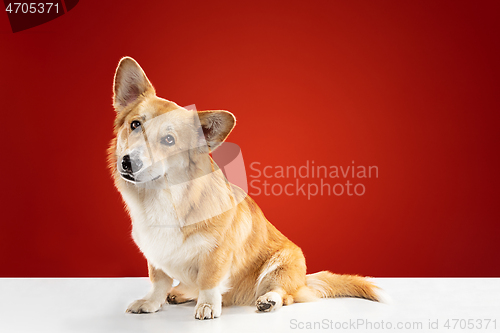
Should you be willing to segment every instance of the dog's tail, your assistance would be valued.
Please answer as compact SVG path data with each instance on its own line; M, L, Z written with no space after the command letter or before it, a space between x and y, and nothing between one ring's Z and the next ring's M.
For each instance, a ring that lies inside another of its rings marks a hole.
M322 271L317 273L306 275L306 286L300 287L293 296L294 302L307 302L314 301L320 298L347 297L351 297L362 298L378 302L384 301L382 290L363 277L355 275L342 275L336 274L326 271Z

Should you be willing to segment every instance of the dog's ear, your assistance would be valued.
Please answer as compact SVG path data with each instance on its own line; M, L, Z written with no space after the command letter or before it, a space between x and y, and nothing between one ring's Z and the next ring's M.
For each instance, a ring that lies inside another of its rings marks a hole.
M198 115L205 140L211 150L212 151L216 149L227 137L235 126L236 120L233 114L227 111L218 110L216 111L199 111Z
M129 57L123 57L120 61L116 70L114 81L114 96L113 101L115 110L118 112L122 111L126 106L141 96L151 93L155 93L154 89L144 72L137 62L133 59Z

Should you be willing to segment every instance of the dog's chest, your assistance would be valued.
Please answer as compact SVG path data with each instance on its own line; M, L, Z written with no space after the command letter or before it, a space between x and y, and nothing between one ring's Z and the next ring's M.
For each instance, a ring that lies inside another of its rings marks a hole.
M162 269L170 276L184 283L189 284L197 280L195 275L198 270L199 260L202 255L214 247L215 241L204 235L200 234L194 234L185 239L183 234L176 219L174 210L169 201L159 195L152 199L147 197L141 202L136 202L131 205L127 202L133 222L132 237L149 262L158 268Z

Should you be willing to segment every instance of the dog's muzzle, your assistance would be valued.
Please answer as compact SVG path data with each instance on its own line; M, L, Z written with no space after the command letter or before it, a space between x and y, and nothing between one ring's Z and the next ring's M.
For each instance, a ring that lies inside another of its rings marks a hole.
M119 169L121 176L125 179L130 181L135 182L135 175L142 169L143 165L142 161L140 159L136 158L131 158L130 155L126 155L122 157L121 163L119 163Z
M120 162L118 162L118 170L122 178L132 183L136 184L140 183L144 183L157 180L157 179L161 178L161 174L151 174L151 170L148 171L149 168L144 168L143 163L140 158L135 158L125 154L122 158Z

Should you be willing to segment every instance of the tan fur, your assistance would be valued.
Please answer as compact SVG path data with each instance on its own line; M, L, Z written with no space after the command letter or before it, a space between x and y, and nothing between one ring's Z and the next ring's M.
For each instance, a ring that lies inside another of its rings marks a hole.
M367 299L374 301L379 301L377 294L378 287L364 278L356 275L342 275L336 274L326 271L322 271L317 273L307 275L306 280L307 286L300 288L293 296L295 302L304 302L313 301L318 298L337 297L355 297Z
M235 125L234 116L226 111L206 111L198 113L208 147L183 152L175 146L168 148L158 146L148 137L148 148L154 151L163 149L160 153L171 159L177 158L186 165L181 171L170 165L169 173L150 183L159 189L145 189L125 181L117 170L117 162L130 147L124 137L131 132L129 126L134 119L145 121L161 115L169 114L169 123L177 127L177 143L188 138L180 136L193 132L188 112L178 112L179 106L172 102L156 97L154 89L137 63L132 58L123 58L115 74L114 103L117 113L114 131L116 136L109 149L109 164L116 186L123 196L132 219L134 238L148 260L150 278L153 284L171 284L173 278L181 279L180 285L169 291L169 303L179 303L199 298L196 313L196 318L203 319L218 317L216 305L210 303L211 294L221 292L223 305L248 305L257 304L259 310L268 311L296 302L312 301L320 297L358 297L377 301L376 287L360 276L338 275L327 272L306 275L305 259L301 249L279 232L264 216L257 204L241 189L228 183L211 159L208 153L224 141ZM152 230L141 226L146 223L153 227L158 222L143 217L160 208L176 216L175 226L169 226L172 230L158 229L158 233L174 234L178 229L181 245L198 237L204 241L199 250L187 248L187 254L195 253L195 257L184 262L177 258L175 263L163 262L162 257L144 243L144 233ZM141 308L143 303L133 303L131 312L149 312L158 310L158 306ZM151 291L145 299L164 299L168 296L160 288ZM169 276L163 270L177 272L180 276ZM156 197L167 199L156 203Z

